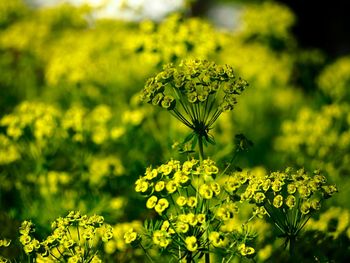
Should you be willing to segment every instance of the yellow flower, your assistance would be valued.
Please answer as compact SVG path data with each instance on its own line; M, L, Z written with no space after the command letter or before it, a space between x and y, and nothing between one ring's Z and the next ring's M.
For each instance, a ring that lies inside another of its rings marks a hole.
M20 241L22 245L25 245L30 243L31 241L31 237L27 234L22 234L20 237Z
M219 207L216 212L216 216L220 219L224 221L229 219L231 218L231 214L230 211L229 211L224 207Z
M206 219L206 215L204 214L197 214L197 219L199 224L203 224L204 223Z
M191 182L190 177L184 174L182 174L178 181L178 183L180 183L184 186L186 186L190 184Z
M69 257L68 262L69 263L76 263L83 262L83 260L81 256L82 255L75 255L71 257Z
M255 249L251 247L247 246L243 243L244 244L239 245L238 249L242 256L250 256L254 254L255 253Z
M154 189L156 192L160 192L164 190L165 186L165 182L163 181L158 181L155 185Z
M152 239L155 244L165 248L166 247L170 244L170 241L168 237L167 239L167 232L161 230L158 230L154 231Z
M289 183L291 184L288 184L287 188L287 192L290 194L294 194L295 193L297 188L295 184L293 183Z
M91 260L90 262L93 263L102 263L102 261L99 257L95 255Z
M176 225L176 230L181 233L185 233L188 232L189 229L189 225L187 223L180 221L178 221Z
M277 180L276 180L273 182L271 187L274 192L278 192L281 191L282 188L282 184L283 185L281 181Z
M210 241L214 247L223 247L227 245L228 241L228 239L226 237L215 231L214 231L210 233L209 238Z
M211 199L213 196L213 190L206 184L202 184L199 189L199 194L205 199Z
M216 194L214 195L219 195L220 193L220 185L218 183L214 182L213 181L210 185L211 190Z
M190 214L187 214L187 222L192 226L196 226L198 222L196 215L192 213L188 213Z
M188 219L186 214L182 214L178 215L178 218L177 218L179 222L181 222L188 223Z
M160 199L159 199L155 207L155 211L160 214L162 214L162 212L166 210L169 206L169 202L166 200L168 199L162 198Z
M8 247L10 245L11 241L12 240L4 239L0 239L0 247L4 246L2 247Z
M182 196L179 196L176 201L177 205L180 205L178 206L183 207L185 204L186 206L187 199L186 201L186 197Z
M268 191L269 187L270 189L271 184L271 180L269 179L267 179L263 182L262 187L263 191L266 191L264 192Z
M172 166L170 165L164 164L162 165L158 168L160 172L164 173L162 174L165 175L169 175L172 171Z
M255 207L254 209L254 213L253 211L254 215L255 215L259 218L263 218L263 216L267 214L267 212L265 208L263 207L265 206L261 206L259 207Z
M321 205L320 200L316 199L315 199L311 201L311 208L315 210L319 210L321 207Z
M257 204L260 204L264 202L262 201L264 201L266 197L264 193L260 192L259 192L254 195L254 199Z
M296 198L292 195L288 195L285 202L286 204L289 208L293 208L296 204Z
M248 186L246 190L241 196L241 200L249 200L253 197L254 191L253 193L252 189L249 189Z
M198 202L196 197L194 196L190 196L187 201L187 205L192 208L196 207Z
M158 199L156 196L152 196L149 198L148 199L146 203L146 207L149 209L152 209L156 206Z
M175 233L174 228L173 230L170 226L170 222L167 220L165 221L164 221L161 227L161 230L168 232L169 234L173 234Z
M136 240L137 238L137 234L138 233L134 232L133 228L132 228L124 234L124 238L126 243L129 244L130 244Z
M170 195L171 194L174 193L177 189L177 183L175 181L171 180L172 181L167 182L166 187L166 189Z
M309 188L305 185L301 185L298 189L298 191L301 197L304 198L308 198L310 196L311 192Z
M62 239L61 242L62 244L63 242L63 246L67 249L71 248L74 244L74 241L71 239L65 239L62 243Z
M309 213L310 212L310 208L311 206L309 201L305 201L301 204L300 209L301 213L305 215Z
M189 174L192 168L197 162L197 161L193 159L190 161L186 161L183 163L182 170L185 174Z
M225 183L225 188L228 192L232 194L234 192L241 186L241 183L235 178L230 177Z
M146 173L145 171L145 176L144 178L148 179L146 180L151 180L155 178L157 178L158 174L158 173L157 169L155 169L147 168Z
M189 251L194 252L198 249L197 238L194 236L188 236L190 237L186 237L185 242L186 243L186 247Z
M273 202L273 206L277 208L280 208L283 204L283 199L282 195L278 195L274 197Z
M31 243L30 243L26 245L25 244L24 249L25 253L28 254L32 252L33 252L34 248L33 244Z
M135 182L135 191L138 192L144 193L148 190L149 186L149 184L145 179L141 178L139 179Z
M214 165L210 165L205 166L205 172L206 174L213 175L217 174L219 170L218 167L217 167Z

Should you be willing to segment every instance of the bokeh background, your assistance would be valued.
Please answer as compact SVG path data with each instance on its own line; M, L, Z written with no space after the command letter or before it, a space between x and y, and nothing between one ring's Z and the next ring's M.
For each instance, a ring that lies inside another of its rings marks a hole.
M133 190L135 181L149 165L156 166L172 158L185 159L177 147L189 132L167 113L140 103L139 94L147 79L160 70L164 64L190 58L208 59L220 64L231 64L236 72L249 82L249 87L242 96L233 112L221 116L214 130L216 145L207 147L206 152L223 168L235 150L235 135L242 133L255 145L235 159L235 166L254 169L262 173L291 166L310 170L320 169L329 181L338 185L339 192L307 225L299 249L306 262L346 262L350 256L350 206L348 201L350 197L350 54L349 18L344 1L320 2L277 1L151 0L75 0L70 1L46 0L0 0L0 238L16 239L20 222L28 218L37 224L37 234L44 237L50 230L50 222L70 210L78 210L88 214L101 214L114 227L115 237L104 249L104 262L144 262L142 251L127 247L121 237L130 226L139 227L142 220L153 216L146 211L140 197ZM262 223L255 227L261 231L257 244L258 262L276 262L282 248L277 233ZM0 248L0 255L13 259L21 257L20 249L13 246L5 249Z

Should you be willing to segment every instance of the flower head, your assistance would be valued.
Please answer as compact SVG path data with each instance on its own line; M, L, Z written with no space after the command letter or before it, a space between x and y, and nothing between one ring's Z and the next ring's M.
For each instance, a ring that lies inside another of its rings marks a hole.
M237 98L248 85L246 81L235 75L232 68L228 65L220 66L205 60L184 60L177 66L170 64L164 66L163 71L148 80L141 94L141 100L148 103L159 106L170 111L173 115L196 133L197 135L202 136L208 141L210 141L209 131L216 120L222 112L231 111L237 102ZM218 170L213 167L211 172L216 173Z

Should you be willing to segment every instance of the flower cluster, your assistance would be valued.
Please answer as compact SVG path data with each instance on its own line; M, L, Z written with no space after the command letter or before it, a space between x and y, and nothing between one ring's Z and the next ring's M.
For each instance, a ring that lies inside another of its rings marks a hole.
M294 14L285 6L280 4L269 2L265 2L261 4L251 5L247 7L243 10L241 28L241 33L244 38L248 40L259 40L263 42L266 42L274 47L272 41L282 41L287 43L287 41L291 41L292 37L290 31L291 26L294 24L295 20Z
M288 167L284 172L273 172L269 174L263 174L255 175L246 171L233 173L227 181L224 188L230 194L232 198L244 201L248 201L255 204L254 215L260 217L267 214L281 232L287 237L295 237L304 226L314 212L320 209L322 201L330 197L337 192L336 186L327 184L326 179L319 171L315 171L311 176L302 169L295 171Z
M58 119L61 115L60 111L56 107L48 105L43 103L38 103L24 102L17 107L14 113L4 116L0 121L0 126L5 126L7 136L14 140L17 140L26 135L34 136L35 140L41 141L45 141L55 135Z
M350 70L350 58L349 56L343 57L337 60L332 64L328 66L323 70L318 78L318 82L319 86L324 93L330 97L333 101L338 102L340 101L349 102L350 98L350 78L349 74Z
M237 94L239 96L248 84L242 79L236 77L231 67L227 65L218 67L215 63L204 60L183 60L177 68L170 64L164 66L164 70L148 80L144 89L141 97L143 101L171 110L176 108L176 104L185 103L189 105L194 104L208 103L212 100L221 89L224 93L222 100L218 102L222 111L231 110L236 103ZM168 95L171 92L174 96ZM185 98L185 100L180 99Z
M147 197L146 206L147 208L155 211L161 219L160 224L155 227L148 227L147 231L152 243L158 247L166 250L178 256L179 246L183 257L192 260L202 252L208 253L209 249L223 249L223 253L227 255L238 254L245 256L252 256L256 251L246 244L252 239L238 231L225 231L221 228L225 223L233 219L238 212L238 206L234 201L230 200L216 178L219 172L215 162L210 159L206 159L201 162L195 159L191 159L182 163L176 160L172 160L155 168L150 167L146 169L145 174L136 181L135 186L136 191Z
M99 157L92 158L91 162L89 166L89 171L91 176L88 177L88 181L89 180L91 185L99 186L102 185L106 184L107 179L111 177L124 175L123 174L125 170L125 169L122 164L119 158L118 158L114 156L109 156L102 158L97 158Z
M113 228L104 222L104 217L96 215L91 216L83 215L76 211L71 211L66 217L56 219L52 224L52 233L44 240L40 242L33 235L35 228L33 223L29 221L24 221L20 228L20 240L26 254L53 262L64 260L66 262L102 262L97 255L99 245L107 242L113 238Z
M321 169L334 178L344 175L350 175L349 167L350 163L350 107L346 104L331 104L324 106L318 111L308 108L301 109L295 120L286 120L282 125L282 134L275 140L275 149L284 154L286 157L295 162L300 166L306 167L309 169Z
M134 244L136 244L139 239L138 233L142 230L142 225L140 221L134 221L130 222L117 223L116 225L113 225L113 229L114 237L104 244L104 251L109 255L113 255L117 262L130 262L134 258L140 255L140 248L135 248ZM129 245L131 244L134 248Z
M0 134L0 165L5 165L13 162L19 159L20 157L19 151L17 146L6 136L2 134Z
M112 108L103 104L97 106L91 110L81 106L73 106L63 112L57 107L44 103L25 101L18 105L12 113L6 115L0 119L0 126L6 130L6 135L10 141L16 142L22 139L30 139L35 141L37 145L41 144L44 148L49 141L54 141L53 138L58 139L68 139L74 142L82 142L91 141L98 146L110 140L117 140L125 132L125 128L121 125L116 125L112 118ZM13 157L12 159L18 158L16 154L16 148L13 149L8 146L9 142L4 138L0 137L0 147L4 144L8 149ZM121 120L126 124L132 123L130 120ZM141 114L141 121L144 115ZM125 112L122 117L128 112Z
M202 19L194 18L185 19L179 14L173 14L166 18L165 20L158 24L150 21L143 21L140 25L140 31L138 35L134 40L134 44L133 45L136 50L141 50L143 54L139 54L142 56L154 56L156 61L159 63L167 63L176 61L180 58L194 57L204 59L208 58L216 53L221 46L221 36L210 23Z
M214 123L220 115L223 112L232 110L237 102L237 96L241 94L248 84L246 81L235 75L232 68L229 65L219 66L212 62L204 60L184 60L177 67L171 64L165 65L163 71L148 80L141 94L141 100L143 101L166 109L179 120L192 130L196 134L209 140L208 133Z

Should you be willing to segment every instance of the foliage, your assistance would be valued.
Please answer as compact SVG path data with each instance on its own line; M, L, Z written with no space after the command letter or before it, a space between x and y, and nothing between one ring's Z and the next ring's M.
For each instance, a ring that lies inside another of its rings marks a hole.
M144 262L148 261L227 262L287 262L292 260L304 262L346 262L349 258L348 193L349 179L349 56L336 59L327 57L319 50L302 50L290 32L297 18L288 8L272 1L240 2L239 26L235 30L218 28L205 19L173 14L158 22L147 20L136 22L120 21L95 17L93 7L64 5L33 9L20 0L0 2L0 262ZM340 192L323 203L337 188ZM144 102L158 107L152 107L139 101L140 91Z

